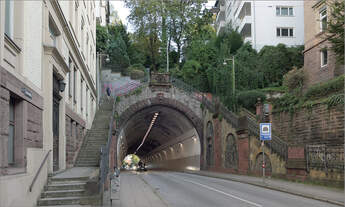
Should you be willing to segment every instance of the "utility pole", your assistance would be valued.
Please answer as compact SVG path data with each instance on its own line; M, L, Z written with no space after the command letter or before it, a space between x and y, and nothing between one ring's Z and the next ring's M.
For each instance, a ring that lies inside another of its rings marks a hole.
M233 102L234 110L236 110L235 101L236 103L235 88L235 59L233 55L232 60L232 67L233 65L232 70L232 80L233 96Z

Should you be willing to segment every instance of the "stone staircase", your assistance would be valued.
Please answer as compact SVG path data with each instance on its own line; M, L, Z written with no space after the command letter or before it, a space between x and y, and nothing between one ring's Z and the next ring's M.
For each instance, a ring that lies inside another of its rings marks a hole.
M87 133L78 155L76 160L75 167L86 167L99 166L100 150L101 146L105 146L107 142L108 136L110 118L111 118L113 102L115 100L104 100L96 114L91 128Z
M41 197L38 199L37 206L44 206L67 205L72 205L81 204L81 202L84 198L88 198L84 194L85 190L85 186L87 181L90 177L84 177L62 178L56 178L52 177L54 178L49 178L48 184L45 186L44 190L41 194Z

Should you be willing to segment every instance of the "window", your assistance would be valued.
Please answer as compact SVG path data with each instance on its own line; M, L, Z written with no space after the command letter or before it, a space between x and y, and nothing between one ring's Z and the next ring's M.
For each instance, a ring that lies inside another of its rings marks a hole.
M327 26L327 12L326 8L323 8L320 12L320 30L321 32L326 30Z
M321 52L321 67L323 67L327 65L328 61L328 54L327 49L322 49Z
M6 0L5 3L5 33L8 37L13 38L13 31L14 11L14 1L12 0Z
M86 103L85 101L86 105L86 108L85 106L86 112L86 116L88 116L88 92L89 90L87 86L86 88Z
M53 46L55 46L56 48L57 44L57 38L60 34L60 32L59 32L57 27L53 19L51 18L53 17L49 17L49 30L50 36L53 41Z
M71 75L72 75L70 71L68 74L68 91L69 97L72 97L72 79ZM69 68L71 72L72 70L72 61L70 57L69 59Z
M10 164L14 164L14 156L15 148L14 150L15 140L14 141L15 133L15 101L11 96L9 104L9 124L8 147L8 163Z
M294 34L293 29L294 28L278 28L277 27L276 32L277 37L293 37Z
M277 6L276 9L276 15L279 16L292 16L294 15L293 8L294 7L289 7Z
M78 69L74 68L73 83L73 99L75 104L77 101L76 96L76 92L77 78L77 70Z
M80 98L81 111L83 111L83 84L84 82L82 78L81 81L81 88L80 95L81 93Z

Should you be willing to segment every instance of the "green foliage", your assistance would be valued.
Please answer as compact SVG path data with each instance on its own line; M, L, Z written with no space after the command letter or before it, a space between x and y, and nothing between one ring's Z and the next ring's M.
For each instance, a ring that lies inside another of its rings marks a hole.
M107 27L103 27L97 24L96 27L96 40L97 42L96 47L96 51L99 52L103 53L107 51L107 42L109 38L109 36L108 32Z
M326 99L327 108L329 108L339 105L344 105L344 94L342 93L343 94L338 94L330 96L327 100Z
M291 93L287 93L282 97L274 100L273 103L275 111L288 111L293 112L297 108L304 107L310 109L316 104L325 103L329 108L338 105L344 104L344 75L324 83L313 86L308 89L304 95L299 95L293 92Z
M248 91L243 91L239 92L237 96L238 102L238 104L252 111L255 111L255 105L257 102L258 98L260 98L262 102L266 99L265 93L264 93L258 90L250 90Z
M342 75L332 80L322 83L316 85L309 88L305 94L305 98L309 99L313 99L327 96L331 94L339 92L344 90L344 75Z
M284 74L285 74L294 67L299 68L303 67L303 46L287 48L284 44L279 44L276 46L264 46L258 54L258 70L259 74L262 74L261 84L263 88L273 86L281 86Z
M304 76L304 71L303 69L299 69L295 67L293 69L284 75L283 80L283 86L286 86L290 92L291 92L297 89L302 89L305 77Z
M299 104L300 104L301 99L295 95L294 95L290 93L286 93L285 95L280 98L274 100L273 102L274 110L277 111L279 110L284 111L291 111Z
M328 35L325 36L329 39L328 40L332 43L332 45L331 49L335 52L336 56L337 63L343 65L344 63L344 17L345 3L343 0L339 1L337 0L333 0L329 2L330 12L330 16L328 19L327 27L327 31Z
M121 98L118 96L117 95L115 102L118 103L121 101Z
M130 75L131 79L136 80L144 77L145 76L145 72L141 70L133 69L130 71Z

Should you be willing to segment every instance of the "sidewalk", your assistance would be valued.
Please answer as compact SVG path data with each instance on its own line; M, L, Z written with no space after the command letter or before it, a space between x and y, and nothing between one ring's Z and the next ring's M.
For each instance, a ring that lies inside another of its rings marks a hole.
M266 178L264 183L262 178L258 177L241 175L221 173L216 172L202 171L183 171L186 173L194 174L198 175L211 177L225 179L229 180L248 184L266 188L283 192L304 197L322 201L342 206L344 206L344 190L340 189L305 184L280 180L278 179Z

